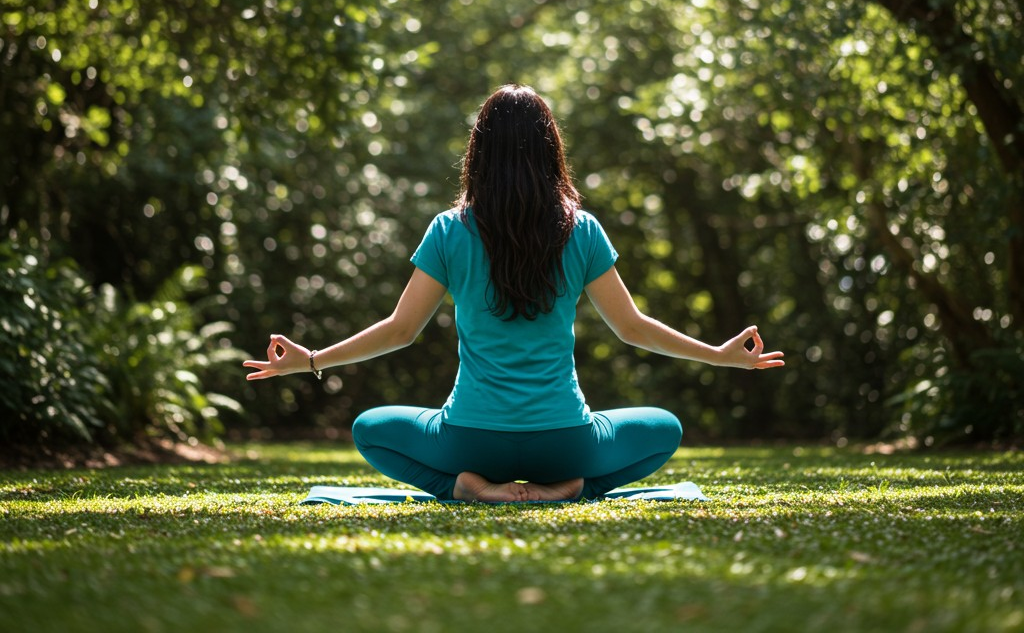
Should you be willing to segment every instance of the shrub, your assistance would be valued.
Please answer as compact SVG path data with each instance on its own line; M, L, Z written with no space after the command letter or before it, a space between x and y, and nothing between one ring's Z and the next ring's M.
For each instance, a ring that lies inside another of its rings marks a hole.
M103 374L85 317L87 308L93 297L88 284L82 279L74 262L65 259L44 265L40 255L25 251L15 243L0 243L0 259L3 263L3 273L0 279L0 346L5 351L0 358L0 435L6 444L92 442L103 429L113 410L109 397L109 383Z
M185 266L164 283L150 302L127 302L109 285L102 286L94 310L96 320L95 341L102 350L101 366L110 386L109 390L116 415L113 421L123 435L142 431L151 436L169 436L186 442L195 437L209 440L223 432L218 410L229 410L241 413L241 406L234 400L221 394L207 392L203 387L220 364L241 362L243 355L223 336L232 329L229 323L215 322L196 328L198 307L185 302L185 295L203 285L203 269L197 266Z
M197 327L202 304L188 304L185 295L202 283L202 268L185 266L163 284L152 300L145 302L127 300L108 284L94 292L69 259L46 264L42 255L15 243L3 243L0 248L4 271L0 285L0 341L7 353L0 358L0 436L7 447L64 447L77 444L111 444L163 437L186 441L211 440L224 430L218 417L223 410L242 411L234 399L204 389L219 364L239 361L243 355L224 337L231 325L219 322Z
M921 381L911 388L888 401L902 409L902 419L894 433L899 436L913 436L927 446L938 444L990 443L1001 444L1017 441L1024 436L1024 343L1010 340L1002 348L980 349L970 355L971 367L942 368L934 377Z

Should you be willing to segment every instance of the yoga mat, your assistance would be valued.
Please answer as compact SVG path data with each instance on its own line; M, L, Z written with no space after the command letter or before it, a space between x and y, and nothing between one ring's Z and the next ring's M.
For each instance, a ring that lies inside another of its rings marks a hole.
M437 501L436 497L420 490L373 487L355 487L313 486L304 500L299 503L305 505L321 504L346 505ZM620 488L606 493L603 499L649 500L665 501L670 500L709 500L693 482L682 482L670 485L640 488ZM565 503L561 502L527 501L522 503ZM445 503L463 503L460 501L441 501Z

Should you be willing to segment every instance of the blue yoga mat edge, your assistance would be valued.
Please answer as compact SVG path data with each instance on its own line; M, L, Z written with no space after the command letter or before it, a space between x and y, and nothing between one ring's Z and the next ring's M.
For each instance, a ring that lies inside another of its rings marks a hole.
M434 496L420 490L376 487L313 486L305 499L301 500L300 505L328 504L336 505L351 505L438 501ZM620 488L605 494L604 499L646 500L666 501L671 500L709 500L694 482L682 482L670 485L638 488ZM522 503L534 504L543 503L566 503L559 502L527 501ZM461 503L458 501L439 501L445 503Z

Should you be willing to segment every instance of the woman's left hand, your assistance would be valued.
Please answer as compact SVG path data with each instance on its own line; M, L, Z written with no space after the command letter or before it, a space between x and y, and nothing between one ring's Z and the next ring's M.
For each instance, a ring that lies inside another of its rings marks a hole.
M310 350L298 344L291 341L286 336L274 334L270 338L270 343L267 349L267 361L249 360L243 362L243 366L260 370L246 375L246 380L256 380L306 371L310 371L309 360Z

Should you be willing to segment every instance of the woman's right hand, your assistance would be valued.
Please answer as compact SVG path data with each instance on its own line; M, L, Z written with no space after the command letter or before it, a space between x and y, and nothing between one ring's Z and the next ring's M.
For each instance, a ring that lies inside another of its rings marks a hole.
M747 369L764 369L784 366L783 352L779 351L763 353L764 344L755 326L750 326L736 336L717 348L722 358L716 364L732 367ZM753 339L753 349L747 349L745 343Z
M246 375L246 380L256 380L301 372L310 371L309 360L310 351L304 347L291 341L286 336L274 334L270 336L270 341L267 351L267 361L247 360L243 362L243 366L260 370Z

